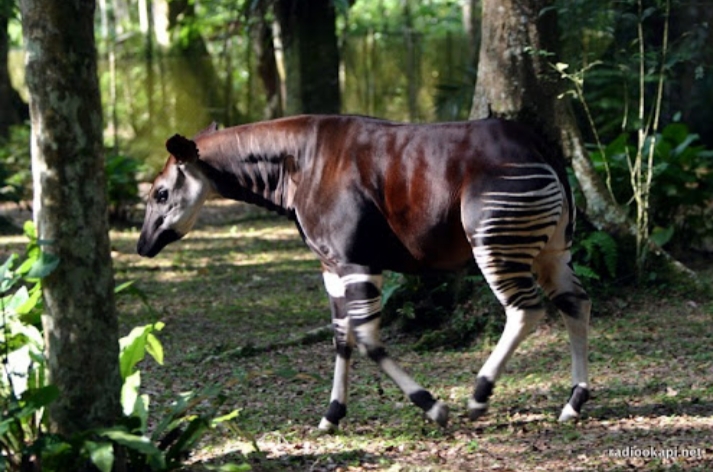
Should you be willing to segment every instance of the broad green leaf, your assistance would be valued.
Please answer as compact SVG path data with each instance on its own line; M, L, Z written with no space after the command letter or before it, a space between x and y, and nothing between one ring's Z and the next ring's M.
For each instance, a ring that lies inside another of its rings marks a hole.
M26 237L31 241L33 241L37 239L36 228L33 221L31 220L27 220L23 225L23 232Z
M161 452L147 437L131 434L120 428L115 428L97 431L99 435L107 438L121 445L148 456L162 456Z
M121 391L121 399L122 409L125 416L130 416L135 410L139 389L141 382L141 372L137 370L137 371L126 377L124 380Z
M84 445L89 453L90 458L93 464L102 472L111 472L114 461L114 452L112 443L108 442L97 443L92 441L86 441Z
M57 398L59 397L59 391L57 387L53 385L50 385L36 389L30 389L25 391L22 395L21 400L25 405L20 413L18 413L17 417L28 417L47 406Z
M133 339L133 341L120 351L120 370L122 378L125 380L132 374L134 366L144 358L145 354L146 335L142 335Z
M157 349L158 340L152 341L147 341L152 331L159 331L166 325L161 322L134 328L127 336L120 339L120 369L123 380L131 374L136 364L144 358L147 351L147 342L153 343L148 349L152 349L151 355L155 358L158 356L163 361L163 351Z
M146 435L148 421L150 397L146 394L144 394L139 396L136 400L132 414L132 415L140 420L141 426L141 432Z
M12 268L16 259L17 259L17 255L11 254L0 267L0 293L3 293L9 289L16 282L18 278L12 273Z
M23 286L18 289L6 303L4 307L7 310L12 310L13 312L17 312L18 308L24 305L28 301L30 297L29 292L26 286Z
M164 359L164 353L162 345L158 339L151 333L148 333L146 340L146 350L156 361L159 365L163 365Z
M42 291L38 289L33 289L29 294L28 298L20 305L16 307L16 311L18 315L25 315L31 312L38 304L42 296Z
M33 264L26 275L27 278L36 279L42 279L48 275L56 268L59 263L59 256L42 251L38 259Z

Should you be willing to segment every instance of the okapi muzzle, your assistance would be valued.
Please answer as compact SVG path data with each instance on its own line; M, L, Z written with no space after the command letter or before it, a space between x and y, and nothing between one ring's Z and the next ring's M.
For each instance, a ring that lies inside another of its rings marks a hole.
M167 141L166 146L171 155L160 174L155 179L148 195L145 218L137 245L138 255L151 258L157 255L167 245L184 237L192 228L197 218L200 209L208 196L210 188L198 166L198 149L195 142L179 135L175 135Z
M150 231L142 230L137 246L137 251L140 256L152 258L159 254L162 249L169 244L182 238L184 236L172 229L167 229L162 231Z

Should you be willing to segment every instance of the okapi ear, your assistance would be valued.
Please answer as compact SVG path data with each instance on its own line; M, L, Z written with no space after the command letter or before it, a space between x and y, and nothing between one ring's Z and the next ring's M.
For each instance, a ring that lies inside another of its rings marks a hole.
M199 137L204 135L208 135L214 133L218 128L218 123L214 121L209 125L209 126L202 130L197 133L193 138L194 140Z
M176 134L167 140L166 145L168 152L174 156L178 161L186 163L192 163L199 159L198 149L194 141L188 139L178 134Z

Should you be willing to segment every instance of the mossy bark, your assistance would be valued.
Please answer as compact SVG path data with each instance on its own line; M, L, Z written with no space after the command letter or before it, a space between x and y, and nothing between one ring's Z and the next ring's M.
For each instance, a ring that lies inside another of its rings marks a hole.
M59 388L61 397L50 406L50 417L53 429L64 434L72 434L89 428L113 424L120 414L120 394L121 382L118 365L118 325L113 293L114 283L108 231L106 190L102 138L102 117L94 38L94 0L21 0L21 7L27 56L26 78L31 97L32 153L35 222L44 250L59 257L60 262L56 270L42 282L46 314L43 318L51 383Z

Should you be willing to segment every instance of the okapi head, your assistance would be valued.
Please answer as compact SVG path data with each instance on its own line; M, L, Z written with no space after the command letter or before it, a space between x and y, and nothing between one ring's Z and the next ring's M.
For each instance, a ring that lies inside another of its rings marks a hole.
M184 237L193 227L201 208L212 191L212 185L199 168L199 151L195 141L177 134L167 140L166 147L170 155L163 169L156 178L148 194L145 217L137 247L138 254L145 257L154 257L167 245ZM210 127L200 133L196 137L216 130L217 126L214 122Z

